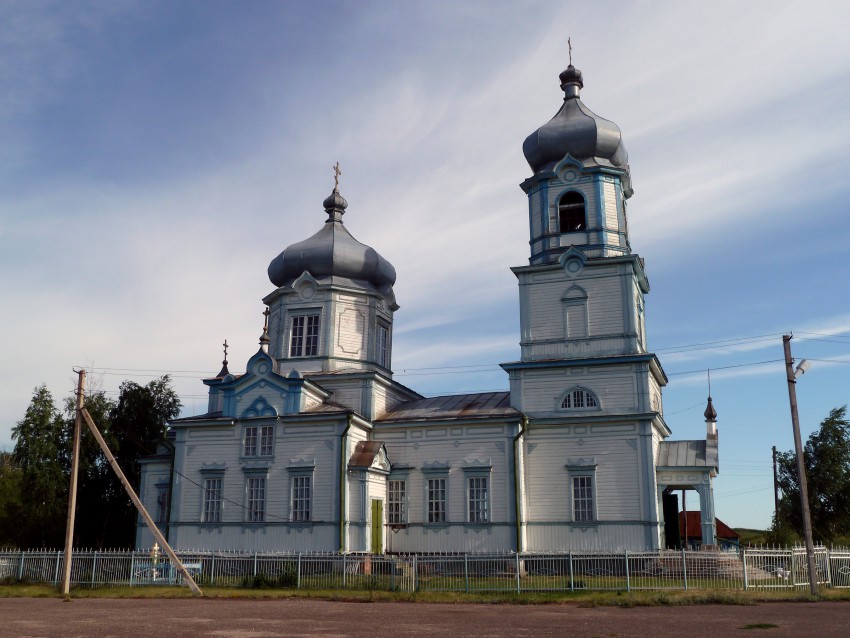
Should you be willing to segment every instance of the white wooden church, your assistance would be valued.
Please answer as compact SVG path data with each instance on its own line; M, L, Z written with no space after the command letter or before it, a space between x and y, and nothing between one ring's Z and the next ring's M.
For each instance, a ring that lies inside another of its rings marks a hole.
M314 236L290 246L272 260L267 272L273 288L263 300L268 309L260 347L240 376L229 373L226 357L220 375L204 381L210 391L207 413L170 422L171 450L141 460L141 497L175 548L367 552L642 550L666 547L668 530L679 528L675 490L696 490L700 496L702 539L712 545L715 535L712 482L718 470L716 415L709 399L705 440L673 441L663 415L662 389L668 381L657 357L646 349L644 306L649 287L642 258L630 250L626 204L632 190L627 154L617 125L594 114L581 102L582 74L571 65L559 76L565 99L557 114L525 140L522 149L533 173L520 185L528 197L530 263L512 268L519 282L521 360L504 363L510 391L427 398L393 380L392 355L396 270L378 252L353 238L342 221L347 205L336 186L323 205L328 218ZM150 547L154 540L143 524L138 525L137 547Z

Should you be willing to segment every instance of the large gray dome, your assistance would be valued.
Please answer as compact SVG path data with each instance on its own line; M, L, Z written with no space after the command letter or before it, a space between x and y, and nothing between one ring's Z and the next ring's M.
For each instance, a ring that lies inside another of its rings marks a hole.
M308 239L290 246L272 260L268 268L268 274L272 283L278 287L290 283L306 271L316 278L329 277L340 277L351 280L367 282L382 292L389 290L395 282L396 274L394 267L372 248L357 241L344 226L341 219L348 204L335 187L333 193L322 202L329 217L322 229Z
M570 64L566 70L560 74L561 86L565 93L564 104L555 116L526 139L523 145L523 152L534 173L551 169L568 154L588 165L595 165L622 168L628 168L628 155L622 141L620 129L616 124L593 113L579 100L579 91L583 86L581 73Z

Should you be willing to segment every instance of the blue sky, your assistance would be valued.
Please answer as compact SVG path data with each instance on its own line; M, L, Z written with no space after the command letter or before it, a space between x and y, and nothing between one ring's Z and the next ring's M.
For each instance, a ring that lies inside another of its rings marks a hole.
M74 389L73 366L94 367L93 382L114 396L119 383L171 372L189 415L206 409L201 377L219 370L223 339L231 343L231 370L239 371L258 345L269 261L286 246L313 234L325 218L320 204L332 187L332 164L340 161L349 231L389 259L398 271L393 361L398 380L426 394L507 389L507 377L496 364L518 358L518 292L510 267L527 263L527 211L519 183L531 174L520 150L525 137L557 112L561 99L557 76L567 63L566 38L572 36L575 63L585 74L584 103L619 124L629 153L635 193L629 204L632 247L645 258L652 288L647 300L647 336L670 378L663 402L675 438L702 438L707 368L719 417L721 473L716 482L716 514L731 526L766 527L772 512L770 446L793 447L780 334L794 330L794 353L815 361L797 386L804 437L835 407L850 401L850 284L847 155L850 144L850 6L842 2L314 2L3 2L0 8L0 323L4 329L4 389L0 396L0 448L12 449L10 429L23 415L34 387L44 381L59 399Z

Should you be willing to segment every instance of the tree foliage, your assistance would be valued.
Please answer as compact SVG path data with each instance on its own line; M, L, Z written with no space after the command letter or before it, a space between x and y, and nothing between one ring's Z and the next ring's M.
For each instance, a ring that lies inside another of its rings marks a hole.
M66 399L63 412L57 409L50 391L43 385L36 389L25 416L11 431L16 444L10 460L15 481L5 482L0 495L0 505L9 516L0 515L0 541L23 547L58 547L63 546L71 465L70 457L76 406L73 396ZM181 405L167 375L142 386L128 380L121 384L117 402L110 399L100 390L86 395L85 405L130 483L138 489L140 475L137 460L155 452L157 444L165 435L168 420L178 417ZM136 511L125 491L87 427L83 423L80 448L75 545L86 547L132 547L135 540ZM11 486L12 493L7 494L6 486Z
M12 546L17 544L17 538L16 529L21 508L21 472L15 461L12 453L4 451L0 453L0 547Z
M847 406L832 409L829 416L821 422L819 430L810 435L804 449L804 461L808 484L809 503L815 540L831 543L839 536L850 534L850 422L846 416ZM800 501L800 488L797 473L796 456L793 451L778 454L779 483L782 493L777 529L784 524L789 525L802 534L802 517Z
M68 481L64 469L67 463L67 438L62 417L54 402L52 395L44 384L34 389L32 398L23 419L12 428L12 437L16 442L13 458L20 472L21 503L16 520L16 535L28 539L30 547L53 547L61 544L66 510Z

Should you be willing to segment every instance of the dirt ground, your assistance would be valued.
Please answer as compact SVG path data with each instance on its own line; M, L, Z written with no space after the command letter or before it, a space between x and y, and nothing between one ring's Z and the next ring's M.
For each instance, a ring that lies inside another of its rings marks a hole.
M573 605L512 605L338 602L304 599L250 600L205 599L78 599L67 603L57 599L0 599L0 638L54 637L58 638L85 637L112 638L164 636L171 638L261 638L309 636L348 636L373 638L377 636L554 636L623 638L649 636L653 638L763 636L767 638L819 636L847 638L850 634L850 602L768 603L750 606L709 605L623 608L607 607L584 608Z

